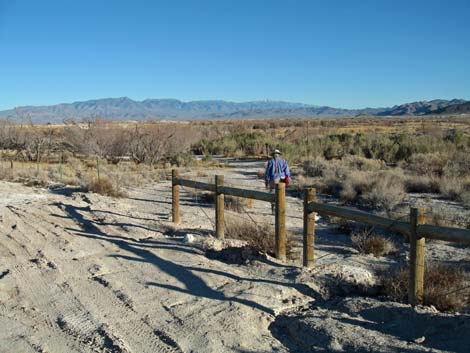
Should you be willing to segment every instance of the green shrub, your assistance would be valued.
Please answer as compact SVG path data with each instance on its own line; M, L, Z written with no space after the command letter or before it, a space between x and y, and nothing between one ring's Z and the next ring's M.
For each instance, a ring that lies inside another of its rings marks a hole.
M175 165L178 167L182 167L193 166L197 163L194 157L191 153L178 153L168 157L168 161L171 165Z

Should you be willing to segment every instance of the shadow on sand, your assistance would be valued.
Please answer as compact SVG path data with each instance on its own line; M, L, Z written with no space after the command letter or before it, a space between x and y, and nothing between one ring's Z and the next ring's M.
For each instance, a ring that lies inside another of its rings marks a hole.
M57 205L65 212L65 216L55 214L51 216L73 219L82 229L74 229L68 228L67 230L80 236L111 243L128 252L130 255L115 254L111 256L129 261L148 263L176 279L183 286L179 287L150 280L146 284L184 293L194 296L223 301L232 301L259 310L271 315L275 314L272 309L254 301L236 297L230 297L208 286L196 273L209 273L229 278L238 281L245 281L259 283L265 283L294 288L303 294L314 297L318 294L306 285L289 282L283 282L267 279L245 278L222 271L192 266L184 266L168 260L158 255L155 250L162 249L175 251L204 256L204 251L193 246L175 242L175 240L135 239L118 235L107 234L98 228L98 225L106 225L88 219L83 215L91 210L87 207L78 207L62 203ZM144 227L139 225L125 224L129 226ZM121 224L111 224L116 227Z

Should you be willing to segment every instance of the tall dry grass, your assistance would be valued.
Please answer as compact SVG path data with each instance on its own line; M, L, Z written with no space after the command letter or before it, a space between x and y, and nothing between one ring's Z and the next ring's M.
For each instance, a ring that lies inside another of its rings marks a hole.
M468 274L458 268L442 264L428 263L425 266L424 279L424 286L423 305L432 305L441 311L457 311L469 304L468 285ZM403 302L407 301L409 282L409 267L402 267L392 273L388 273L382 276L383 288L382 293L396 300Z
M256 224L251 220L233 216L227 215L225 219L225 237L231 239L237 239L245 241L252 247L261 252L274 256L275 254L275 235L274 228L270 225L262 223ZM295 259L297 255L294 250L294 242L291 234L287 234L286 253L288 259Z

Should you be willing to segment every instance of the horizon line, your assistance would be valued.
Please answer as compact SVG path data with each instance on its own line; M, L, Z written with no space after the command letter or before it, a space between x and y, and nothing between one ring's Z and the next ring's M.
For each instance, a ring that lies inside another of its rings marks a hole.
M324 104L315 104L298 101L294 101L279 99L272 99L268 98L262 99L244 100L240 101L225 99L190 99L168 98L155 98L135 99L128 96L121 96L117 97L91 98L90 99L74 100L71 102L64 102L48 104L30 105L21 105L10 108L0 108L0 111L4 111L13 110L21 108L38 107L45 107L65 104L70 105L77 103L110 99L116 100L119 99L128 99L140 103L149 100L172 100L184 103L203 102L217 102L217 101L237 104L263 102L279 102L293 104L299 104L311 107L328 107L337 109L352 110L374 109L385 108L389 108L406 104L409 104L421 102L431 102L437 100L447 100L445 101L459 100L470 101L470 99L462 98L438 98L415 100L406 101L387 106L371 106L371 105L359 108L354 108Z

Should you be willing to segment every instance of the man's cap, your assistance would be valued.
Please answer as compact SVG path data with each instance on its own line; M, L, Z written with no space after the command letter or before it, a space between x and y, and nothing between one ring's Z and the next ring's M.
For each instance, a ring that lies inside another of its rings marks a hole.
M280 150L279 149L275 149L272 153L273 154L282 154Z

